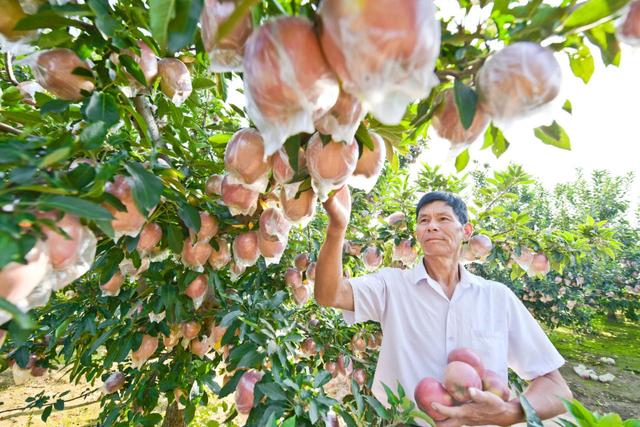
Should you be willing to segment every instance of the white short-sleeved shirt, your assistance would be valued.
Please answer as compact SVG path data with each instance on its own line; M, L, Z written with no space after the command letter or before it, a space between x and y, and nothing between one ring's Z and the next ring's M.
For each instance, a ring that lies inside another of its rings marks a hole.
M513 369L520 377L529 380L557 369L565 362L536 321L515 294L506 285L473 275L460 265L460 280L450 301L446 296L440 285L428 275L422 261L408 270L384 268L375 273L350 280L354 297L354 311L343 311L344 320L349 324L371 320L381 323L383 338L372 388L373 393L383 404L387 402L382 382L397 393L397 382L401 383L407 395L413 400L414 388L423 377L431 376L442 382L448 353L459 347L469 347L481 357L486 368L495 371L507 382L507 367Z

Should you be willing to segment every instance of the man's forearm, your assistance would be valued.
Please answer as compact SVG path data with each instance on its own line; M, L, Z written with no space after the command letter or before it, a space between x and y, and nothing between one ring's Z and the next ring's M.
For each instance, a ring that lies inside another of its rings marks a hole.
M330 223L327 229L326 237L318 255L314 288L315 300L322 305L330 305L335 299L339 289L340 281L342 277L342 257L343 245L346 232L344 228L332 226Z
M573 397L564 380L559 381L557 378L551 378L545 375L535 378L524 393L524 395L533 408L540 419L543 420L551 418L566 412L566 410L560 398L564 398L569 400ZM505 411L504 418L500 420L499 425L509 425L519 423L525 421L525 415L518 398L508 401L508 409Z

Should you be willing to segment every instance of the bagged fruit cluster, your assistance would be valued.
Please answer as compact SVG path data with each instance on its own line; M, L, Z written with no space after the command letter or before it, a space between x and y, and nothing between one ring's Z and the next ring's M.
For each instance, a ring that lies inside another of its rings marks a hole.
M414 399L419 408L425 412L436 421L443 421L447 418L431 407L434 402L445 406L457 406L471 401L470 388L491 392L505 401L509 399L510 393L507 384L498 374L493 371L486 369L480 357L469 348L459 348L450 352L447 359L448 364L445 369L442 383L431 377L423 378L416 387L414 393Z
M55 211L39 212L37 216L41 222L40 228L44 236L43 240L37 240L34 246L25 256L26 263L11 262L0 270L0 297L4 298L23 311L27 311L33 308L45 305L49 299L51 293L62 289L83 275L90 269L95 256L97 240L92 231L81 223L79 218L70 214L63 214ZM11 315L0 309L0 325L11 319Z

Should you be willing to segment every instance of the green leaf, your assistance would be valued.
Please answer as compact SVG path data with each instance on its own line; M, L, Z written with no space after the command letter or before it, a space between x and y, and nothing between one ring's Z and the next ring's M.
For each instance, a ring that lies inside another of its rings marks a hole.
M231 392L235 391L237 385L242 375L247 371L241 370L237 370L231 379L223 386L218 394L219 398L223 398L230 394Z
M51 414L54 406L50 405L46 407L41 415L41 418L43 422L46 422L48 418Z
M568 136L562 127L555 121L549 126L541 126L535 129L534 132L535 136L540 139L543 143L567 150L571 149L570 141Z
M110 14L111 10L108 2L101 0L88 0L88 5L96 15L96 19L95 21L96 25L101 32L110 37L113 37L116 30L121 28L121 25Z
M181 203L179 207L178 214L187 227L195 232L199 232L201 226L201 222L200 217L198 211L194 207L187 203Z
M570 114L572 114L572 105L570 101L571 100L566 100L562 108L564 110Z
M95 179L96 173L96 169L88 164L83 163L79 163L76 167L66 174L66 181L71 185L77 189L81 189L88 185Z
M358 142L364 147L368 148L369 150L373 151L375 147L374 146L373 142L366 126L361 122L356 132L355 137Z
M579 426L584 427L595 427L597 423L596 417L577 400L568 401L562 398L564 404L568 411L574 418L577 422ZM521 395L521 403L524 396Z
M582 44L577 51L568 55L571 69L575 76L582 79L585 84L587 84L593 74L595 67L594 60L588 47Z
M565 31L594 23L608 17L623 7L628 3L628 0L590 0L579 4L567 18L563 24L563 30Z
M112 214L105 208L95 203L75 197L69 196L43 196L37 203L38 209L58 209L63 211L83 218L95 220L112 220L113 218Z
M119 63L122 64L128 73L132 76L140 83L145 86L147 85L146 79L142 70L139 64L129 55L125 54L118 55Z
M457 172L461 171L468 165L470 158L469 152L468 148L467 148L456 157L455 164Z
M65 405L65 401L62 399L57 399L53 406L57 410L63 410Z
M175 253L181 253L182 250L184 237L179 227L174 224L167 226L167 242L170 249Z
M40 107L40 115L46 115L52 113L63 113L68 109L72 102L58 99L53 100L49 101L44 104Z
M46 12L37 13L32 15L28 15L19 21L14 28L16 30L23 31L47 28L54 29L72 26L73 27L82 28L82 23L78 21L64 17L50 11L44 11Z
M287 419L282 423L281 427L295 427L296 425L296 417L295 415Z
M159 203L161 194L163 190L163 185L159 178L144 168L141 163L126 163L125 168L129 173L131 177L131 182L132 194L137 207L145 216Z
M522 393L519 397L523 410L524 410L527 427L544 427L541 420L529 402Z
M585 33L590 42L596 45L600 49L602 61L606 65L613 65L618 66L620 62L621 53L619 44L615 34L615 26L611 21L591 29Z
M230 33L234 28L247 14L251 12L252 6L258 3L259 0L243 0L240 2L238 2L234 10L230 16L219 26L216 38L217 42L225 38L224 37ZM279 2L274 2L276 6L280 6Z
M388 415L386 410L382 404L375 398L371 396L366 396L364 397L366 401L374 410L378 416L382 419L386 420L388 419Z
M456 79L454 85L454 95L455 101L462 125L463 125L464 129L468 129L471 125L476 112L478 97L474 90L467 86L458 79Z
M168 31L169 23L174 16L175 10L176 0L149 0L150 29L154 39L157 43L162 51L166 50L168 37Z
M482 148L483 149L491 147L493 154L498 158L505 152L509 145L500 129L491 124L485 132L485 139Z
M43 158L38 166L40 168L46 168L65 159L69 157L70 154L73 147L67 146L55 150L47 155Z
M195 77L192 82L192 86L193 90L197 90L214 88L216 86L216 82L210 79L199 77Z
M0 296L0 310L6 311L10 314L21 329L35 329L37 326L35 322L31 318L28 314L24 313L13 304Z
M261 383L256 384L256 387L263 395L268 396L269 400L276 400L287 401L287 396L279 385L273 382L267 383L263 383L259 382Z
M83 129L80 135L80 141L84 147L90 150L98 148L103 144L108 132L109 127L106 123L102 122L98 122L90 124Z
M169 52L175 52L192 43L196 32L203 4L203 0L176 0L175 5L175 17L169 22L168 31L168 48Z
M322 386L331 380L331 376L332 377L330 373L324 370L321 370L316 376L314 380L314 385L313 383L314 388L318 388Z
M120 119L119 114L115 100L111 95L106 93L94 92L88 100L84 112L86 117L89 122L104 122L107 126L111 126L117 123Z
M316 402L312 400L309 404L309 414L310 420L313 425L317 425L316 424L319 418L318 410Z

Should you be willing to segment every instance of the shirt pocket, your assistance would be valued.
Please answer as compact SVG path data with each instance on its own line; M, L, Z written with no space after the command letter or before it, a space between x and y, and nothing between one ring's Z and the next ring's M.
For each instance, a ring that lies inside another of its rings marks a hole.
M471 338L472 348L480 357L484 364L485 368L489 369L501 375L507 371L507 336L505 332L497 331L475 329L471 328Z

